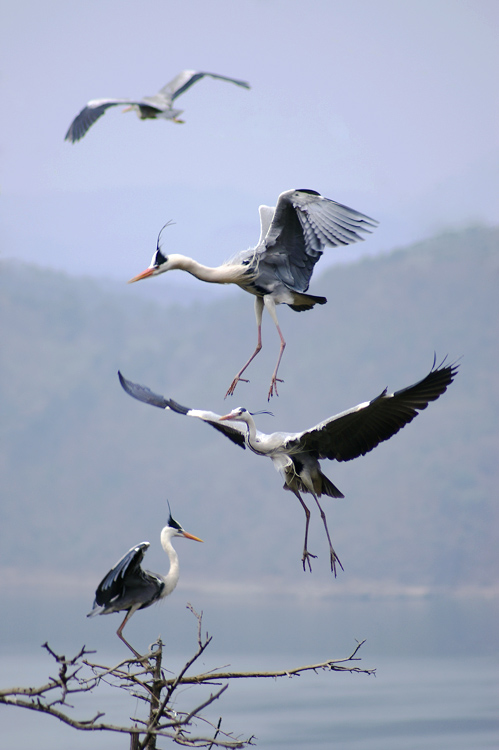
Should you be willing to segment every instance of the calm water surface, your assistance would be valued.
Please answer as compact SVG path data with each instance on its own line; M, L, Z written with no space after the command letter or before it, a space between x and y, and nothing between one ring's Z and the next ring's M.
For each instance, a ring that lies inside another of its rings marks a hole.
M328 628L333 613L322 603L311 620L310 603L304 608L280 604L257 612L253 606L244 616L240 609L218 607L218 619L210 624L214 642L205 653L197 671L230 664L234 670L289 668L345 655L353 649L352 636L369 637L361 652L361 667L376 668L376 676L324 672L279 680L234 681L210 713L215 722L223 714L225 729L243 737L255 734L259 748L280 748L370 750L482 750L499 747L499 650L496 603L447 604L430 601L423 603L369 601L342 604L344 631ZM77 732L50 718L19 709L0 707L1 747L23 750L116 750L128 747L128 737ZM18 654L9 653L4 638L0 656L0 686L40 684L54 671L53 662L40 650L15 648ZM97 707L106 711L108 721L125 720L139 710L136 700L120 692L108 690L77 703L79 717L88 718ZM179 710L196 706L203 696L193 688L186 688L179 697ZM99 619L99 636L113 634L119 620L111 617ZM121 651L110 652L101 647L97 658L105 663L115 663L124 657ZM177 670L190 652L168 658L168 665ZM137 615L138 631L131 630L128 636L140 637L140 623ZM165 739L159 747L172 746ZM112 638L105 643L117 647Z

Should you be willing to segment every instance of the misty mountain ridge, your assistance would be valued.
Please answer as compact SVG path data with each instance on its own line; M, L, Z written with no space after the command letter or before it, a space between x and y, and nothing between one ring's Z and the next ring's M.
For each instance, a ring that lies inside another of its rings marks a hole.
M434 591L497 591L498 400L497 396L499 229L476 227L439 236L397 251L316 272L310 291L328 297L328 305L300 315L280 305L278 316L288 345L281 366L280 396L267 407L266 394L279 347L273 323L264 317L263 350L247 371L251 382L239 384L234 399L222 399L233 376L252 351L257 337L251 298L238 290L207 302L194 299L189 305L170 304L181 273L145 282L141 294L112 282L78 278L11 261L2 264L0 296L4 322L1 371L3 455L2 566L4 585L15 585L31 569L42 570L62 590L64 581L94 582L133 544L146 538L152 543L146 566L161 572L168 565L158 539L166 518L166 498L183 527L206 540L204 545L178 544L184 584L229 592L248 585L255 591L294 591L299 580L302 595L410 593L417 595ZM132 401L119 387L116 371L184 404L225 413L240 404L252 409L270 408L276 417L257 416L258 429L299 431L387 390L400 390L427 375L435 355L460 361L460 371L447 392L401 432L364 457L342 464L322 462L323 471L345 494L343 501L322 498L334 544L345 569L334 582L328 568L327 544L312 497L309 550L318 556L310 576L301 571L304 512L268 462L241 450L204 424Z

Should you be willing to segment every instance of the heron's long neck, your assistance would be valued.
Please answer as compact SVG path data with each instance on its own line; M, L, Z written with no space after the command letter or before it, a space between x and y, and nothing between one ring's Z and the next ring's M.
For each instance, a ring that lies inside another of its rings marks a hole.
M201 264L189 257L177 254L172 254L168 256L170 269L176 269L183 270L203 281L211 283L237 283L241 277L241 273L238 266L228 264L217 267L209 267Z
M247 436L248 444L250 448L257 447L258 443L256 432L256 426L254 421L251 415L246 412L244 420L247 426Z
M170 541L169 537L163 534L161 536L161 543L164 550L168 556L170 561L170 566L168 574L162 577L165 585L162 596L166 596L174 590L177 584L179 577L179 563L178 556Z

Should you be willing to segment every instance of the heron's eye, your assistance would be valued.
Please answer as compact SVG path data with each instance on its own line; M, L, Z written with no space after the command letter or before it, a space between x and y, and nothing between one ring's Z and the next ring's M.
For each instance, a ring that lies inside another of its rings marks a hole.
M177 530L180 530L181 528L180 524L173 519L171 515L170 514L169 522L169 526Z

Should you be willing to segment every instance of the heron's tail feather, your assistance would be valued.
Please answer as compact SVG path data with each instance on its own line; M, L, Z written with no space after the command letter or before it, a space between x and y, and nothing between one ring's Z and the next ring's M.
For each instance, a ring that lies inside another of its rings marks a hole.
M293 303L287 303L292 310L300 312L312 309L315 304L320 304L322 305L327 303L327 299L325 297L317 296L291 291L293 298Z
M87 617L92 617L99 614L102 614L105 607L97 605L94 604L94 606L92 610L87 614Z
M319 497L323 494L335 498L344 498L344 494L319 470L313 480L314 493ZM310 489L305 484L299 474L295 473L293 476L289 486L285 482L283 489L288 490L309 493Z
M322 483L322 490L319 494L324 494L331 497L336 498L344 498L344 494L320 471L320 479Z

